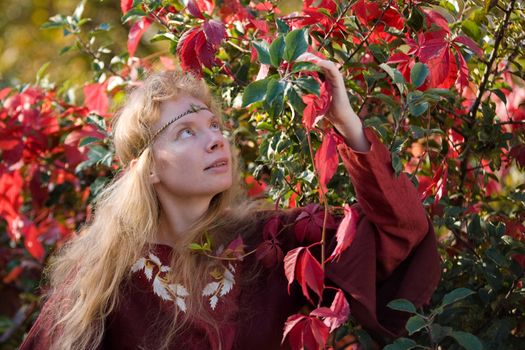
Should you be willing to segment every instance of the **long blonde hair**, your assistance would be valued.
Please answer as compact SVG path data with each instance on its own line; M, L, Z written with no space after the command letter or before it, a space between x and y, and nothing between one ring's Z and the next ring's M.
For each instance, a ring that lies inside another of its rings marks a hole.
M152 148L147 146L153 132L152 126L160 117L160 104L183 93L195 97L204 103L217 115L221 115L220 109L205 82L179 70L150 75L139 87L132 91L123 108L117 113L113 123L113 140L117 156L126 170L117 175L95 200L93 218L82 227L78 235L65 244L53 258L47 270L51 287L48 295L53 305L43 311L52 321L56 341L52 348L61 349L94 349L101 343L105 328L104 321L119 304L119 287L130 278L132 265L148 250L155 237L161 208L154 189L149 180L149 175L153 160ZM200 241L204 232L225 231L220 227L240 227L254 207L245 204L238 167L234 166L234 180L231 188L215 196L203 218L189 232L186 243ZM191 254L188 249L175 249L172 257L170 278L183 282L191 295L197 295L214 262ZM188 300L186 315L173 314L171 325L167 330L163 346L167 347L169 343L190 317L198 317L213 325L213 321L206 312L201 297ZM133 167L128 167L133 158L138 160ZM224 236L215 239L232 239Z

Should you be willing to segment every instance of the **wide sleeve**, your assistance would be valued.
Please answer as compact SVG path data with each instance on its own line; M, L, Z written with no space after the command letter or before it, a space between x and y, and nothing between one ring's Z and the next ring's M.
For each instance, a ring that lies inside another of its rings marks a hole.
M399 335L406 320L405 315L387 308L386 304L393 299L405 298L420 306L429 300L440 278L440 262L433 228L425 212L416 189L404 173L397 177L392 169L390 153L371 129L365 128L364 132L371 145L370 150L366 152L356 152L343 143L337 147L355 188L360 216L354 241L338 260L328 264L326 270L327 278L351 295L351 312L361 324L377 335L392 337ZM333 239L330 250L334 248L335 243Z

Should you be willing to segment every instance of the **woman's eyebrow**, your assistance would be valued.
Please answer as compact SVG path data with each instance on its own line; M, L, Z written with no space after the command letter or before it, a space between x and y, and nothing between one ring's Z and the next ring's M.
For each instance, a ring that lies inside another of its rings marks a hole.
M170 132L180 128L180 127L191 126L195 125L197 121L190 119L185 121L182 117L180 120L172 124L169 128L171 130L167 131ZM219 120L219 119L216 115L212 113L208 120L208 122L210 122L214 120Z

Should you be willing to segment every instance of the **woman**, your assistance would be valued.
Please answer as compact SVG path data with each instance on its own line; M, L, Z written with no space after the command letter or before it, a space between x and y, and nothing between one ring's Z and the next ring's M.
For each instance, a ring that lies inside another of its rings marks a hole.
M51 289L42 312L22 345L21 349L191 349L280 349L284 322L304 305L304 299L295 285L289 296L281 256L298 245L292 229L302 209L287 212L257 210L256 204L243 201L235 157L221 131L220 112L204 82L180 71L153 75L134 91L114 122L113 130L116 153L127 169L96 200L94 218L60 251L49 268ZM320 65L331 88L332 98L328 118L345 140L338 148L356 191L361 213L354 241L338 260L326 264L326 275L329 282L344 290L350 302L351 314L381 342L400 334L406 317L385 307L391 299L407 298L419 307L429 299L439 279L439 263L434 234L414 187L405 175L393 175L389 153L371 130L364 128L349 104L342 76L333 63L306 53L301 59ZM267 240L267 228L274 224L278 229L273 238L274 258L256 252ZM192 243L201 243L201 254L187 248Z

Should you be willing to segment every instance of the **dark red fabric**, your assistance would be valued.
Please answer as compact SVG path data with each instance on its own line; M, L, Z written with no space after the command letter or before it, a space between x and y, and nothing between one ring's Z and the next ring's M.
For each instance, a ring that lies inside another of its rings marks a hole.
M440 260L437 252L435 234L422 206L417 192L406 175L395 177L391 165L390 154L371 129L365 129L365 135L372 145L369 152L356 152L345 145L339 145L338 150L349 173L357 194L360 217L354 242L337 261L326 264L326 275L330 283L344 290L350 303L351 314L380 341L401 335L407 315L387 309L386 304L393 299L405 298L420 306L429 300L440 278ZM220 322L219 332L196 322L173 342L172 349L217 349L219 336L223 349L281 349L283 325L287 317L299 311L306 302L296 282L289 296L287 292L287 283L281 263L271 268L262 268L255 279L251 278L256 259L254 253L236 266L236 284L212 313ZM170 315L171 302L164 301L154 294L151 284L142 274L136 274L132 282L123 289L122 301L117 310L111 314L106 323L106 332L101 349L156 349L160 333ZM39 318L20 349L45 349L49 347L45 331L38 332L47 325ZM291 226L279 236L284 253L298 245ZM154 250L163 263L168 264L170 248L159 244ZM278 213L285 224L293 223L301 209ZM255 248L262 240L262 234L246 242L249 250ZM334 230L329 230L329 251L335 248ZM258 232L262 232L264 221L255 218L254 223Z

